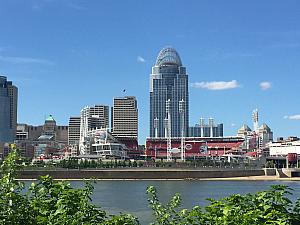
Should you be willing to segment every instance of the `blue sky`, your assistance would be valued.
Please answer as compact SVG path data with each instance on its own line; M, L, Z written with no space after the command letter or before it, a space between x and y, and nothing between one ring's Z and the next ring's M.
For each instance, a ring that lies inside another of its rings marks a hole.
M299 97L300 81L300 1L296 0L279 1L269 0L254 0L250 1L230 0L224 1L218 0L168 0L164 1L120 0L0 0L0 74L4 74L19 87L19 122L34 124L42 124L46 115L53 114L59 124L67 124L69 116L79 115L80 109L87 105L100 104L112 105L113 97L123 95L122 90L127 89L126 95L137 96L139 109L139 139L142 144L149 131L149 75L157 55L161 48L168 46L176 48L189 75L190 89L190 125L196 124L200 117L214 117L217 122L224 122L224 135L235 135L238 128L245 123L252 127L251 116L252 109L259 108L260 123L266 122L277 136L300 135L300 101Z

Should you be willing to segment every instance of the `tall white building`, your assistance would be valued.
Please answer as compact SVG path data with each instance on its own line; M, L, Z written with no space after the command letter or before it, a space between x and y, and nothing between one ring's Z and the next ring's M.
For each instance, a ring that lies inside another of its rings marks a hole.
M123 137L127 138L128 137L137 139L138 135L138 114L137 101L135 97L133 96L127 96L125 97L118 97L114 98L114 102L112 110L112 132L113 136L123 138Z
M89 154L90 152L90 147L87 143L89 142L89 131L99 128L108 128L109 124L109 107L104 105L94 105L96 106L89 107L85 107L85 108L81 110L80 123L80 132L79 149L81 154Z

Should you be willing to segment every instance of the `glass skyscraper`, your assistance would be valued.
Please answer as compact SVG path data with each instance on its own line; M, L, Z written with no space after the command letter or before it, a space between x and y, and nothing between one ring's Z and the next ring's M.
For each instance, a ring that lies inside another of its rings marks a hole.
M7 81L7 78L4 76L0 76L0 142L10 142L14 141L16 133L17 119L17 101L18 91L16 86L12 85L12 81Z
M168 118L167 107L167 103L171 120L171 137L182 137L182 129L183 127L184 136L188 136L189 118L189 105L188 82L188 76L186 73L186 68L183 66L179 55L174 48L167 47L161 50L156 60L155 64L152 68L152 72L150 76L150 137L167 137L166 124L166 119Z

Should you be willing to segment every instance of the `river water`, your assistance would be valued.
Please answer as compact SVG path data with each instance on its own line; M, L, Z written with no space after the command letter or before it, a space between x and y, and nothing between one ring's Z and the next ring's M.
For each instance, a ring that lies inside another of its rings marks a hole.
M187 181L152 181L137 180L133 181L98 181L94 186L93 203L102 207L102 208L110 213L117 214L121 212L126 213L130 213L138 217L140 222L143 224L150 224L152 217L152 213L148 206L146 191L147 186L152 185L156 187L159 197L162 202L166 202L176 193L181 193L182 199L182 206L185 208L191 208L196 205L200 205L204 206L208 203L207 198L212 198L216 199L237 193L241 194L252 193L268 189L271 185L278 184L284 184L294 189L294 195L290 198L294 200L300 197L300 182L294 181L203 181L199 180ZM73 181L72 184L75 187L82 187L83 183L79 181Z

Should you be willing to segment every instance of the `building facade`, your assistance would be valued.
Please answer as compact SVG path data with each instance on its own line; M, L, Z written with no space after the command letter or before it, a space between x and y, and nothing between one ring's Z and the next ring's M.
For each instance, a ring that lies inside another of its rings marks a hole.
M261 125L258 130L259 138L259 148L265 148L268 143L273 141L273 133L269 126L265 123Z
M13 85L11 81L7 81L7 78L4 76L0 76L0 142L13 142L16 136L17 118L17 109L18 91L17 87Z
M77 145L79 144L80 136L80 122L81 118L79 117L70 117L69 120L68 138L68 145Z
M53 154L61 151L67 145L68 139L68 126L63 126L57 125L55 120L51 114L45 120L43 125L36 126L24 124L18 124L16 134L16 141L17 145L21 152L22 156L30 158L34 156L38 156L42 154L49 153ZM48 151L43 151L46 149ZM48 149L52 149L51 151Z
M80 135L79 146L79 150L81 154L89 154L90 149L89 148L86 144L89 140L88 141L89 136L89 132L94 129L107 128L109 127L109 107L104 105L97 105L90 107L86 107L81 110L80 123Z
M247 150L262 149L266 148L268 144L268 143L273 141L273 133L269 126L268 125L264 123L259 128L258 126L257 131L252 131L249 127L249 126L245 124L238 130L237 135L239 137L245 138L245 142L243 144L243 148Z
M112 113L112 133L114 137L119 138L132 138L137 139L138 137L138 114L137 101L135 97L133 96L126 96L124 97L118 97L114 98L113 102Z
M192 137L223 137L223 124L215 124L213 118L209 118L208 123L209 124L206 124L204 118L200 118L200 123L192 127L189 127L189 136Z
M269 150L270 152L270 156L284 156L284 157L290 154L297 153L295 154L300 155L300 142L299 138L291 137L287 138L289 139L283 140L284 139L274 142L268 143Z
M188 76L186 73L186 69L182 64L180 57L176 50L168 47L161 50L156 60L155 64L152 68L152 72L150 76L150 137L164 137L168 136L175 137L188 136L189 118L189 103L188 80ZM170 126L170 135L166 128L165 127Z

